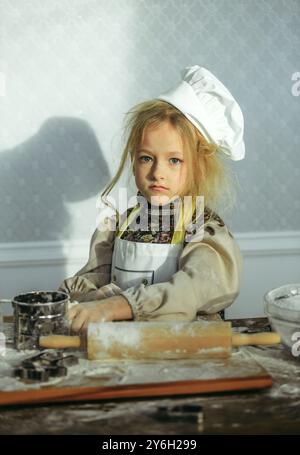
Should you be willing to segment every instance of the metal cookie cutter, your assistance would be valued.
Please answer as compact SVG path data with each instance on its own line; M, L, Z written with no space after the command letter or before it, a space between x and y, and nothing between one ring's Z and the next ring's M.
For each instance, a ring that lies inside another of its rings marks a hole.
M16 368L14 372L16 376L23 380L39 381L46 382L48 381L50 377L62 377L67 375L67 367L74 365L78 363L78 359L76 356L53 350L45 350L38 354L23 360L20 366Z

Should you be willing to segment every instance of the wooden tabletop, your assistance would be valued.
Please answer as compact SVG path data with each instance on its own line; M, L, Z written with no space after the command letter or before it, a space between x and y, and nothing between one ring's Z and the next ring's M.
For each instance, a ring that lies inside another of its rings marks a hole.
M88 403L58 404L2 408L0 415L0 434L97 434L101 435L128 434L158 435L199 434L300 434L300 358L293 357L290 351L282 345L275 346L243 347L249 353L270 373L273 379L273 386L269 389L257 391L217 393L203 396L195 395L186 397L124 400ZM232 325L239 331L263 331L269 329L267 318L232 320Z

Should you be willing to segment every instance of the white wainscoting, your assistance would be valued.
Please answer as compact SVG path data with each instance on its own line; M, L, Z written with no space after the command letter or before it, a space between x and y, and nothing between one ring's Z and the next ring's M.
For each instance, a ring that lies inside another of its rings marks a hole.
M258 317L264 316L263 303L263 296L268 290L283 284L300 282L300 231L287 231L283 232L263 232L234 234L241 249L244 259L244 268L240 294L232 306L226 310L226 318ZM0 244L0 299L6 299L20 293L35 290L55 290L65 278L71 276L76 272L88 261L89 241L65 242L36 242ZM11 312L10 307L6 305L4 310L7 314Z
M240 294L232 306L225 311L226 318L261 317L265 316L263 298L264 294L271 289L290 283L300 283L300 231L286 231L284 232L266 232L244 233L235 235L242 252L244 260L244 268Z

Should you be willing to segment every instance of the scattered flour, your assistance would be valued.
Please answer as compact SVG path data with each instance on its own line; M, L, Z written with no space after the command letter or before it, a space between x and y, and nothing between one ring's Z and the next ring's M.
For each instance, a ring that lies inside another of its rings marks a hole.
M118 330L116 330L116 323L109 322L107 323L102 323L101 325L94 323L89 324L89 337L95 337L103 347L105 349L110 349L111 344L119 342L121 338L123 346L129 347L131 346L133 347L139 344L140 340L140 329L133 324L128 327L128 323L118 324Z
M19 352L12 349L8 349L6 359L0 359L0 390L5 391L9 390L32 389L59 384L59 386L103 385L108 386L123 384L133 384L155 382L165 382L183 380L199 380L250 376L262 373L260 365L255 362L249 362L249 356L245 355L241 350L234 352L229 359L185 360L149 361L148 362L116 361L112 362L90 361L84 358L79 358L78 364L68 368L68 375L61 378L54 378L47 382L41 383L26 384L18 379L13 377L13 367L21 362L20 361L36 352L36 351Z
M299 359L291 359L286 348L278 349L277 353L273 353L270 355L267 348L259 350L257 348L249 346L250 347L244 347L244 351L251 355L253 359L262 365L269 373L273 379L273 386L268 390L268 394L273 398L280 398L293 395L295 398L295 405L300 405L300 364Z

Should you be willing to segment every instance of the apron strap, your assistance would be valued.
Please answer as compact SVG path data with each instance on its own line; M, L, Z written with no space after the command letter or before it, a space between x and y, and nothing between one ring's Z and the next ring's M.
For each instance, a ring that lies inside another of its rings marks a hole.
M133 220L135 216L141 209L141 208L138 204L137 206L133 208L129 215L125 220L122 225L118 230L116 236L120 238L121 238L128 226Z
M183 243L185 238L185 227L192 219L193 213L195 212L196 206L195 199L193 196L192 200L192 204L188 205L188 209L184 211L184 204L181 203L180 212L181 210L180 216L177 222L172 239L171 243L174 244Z

